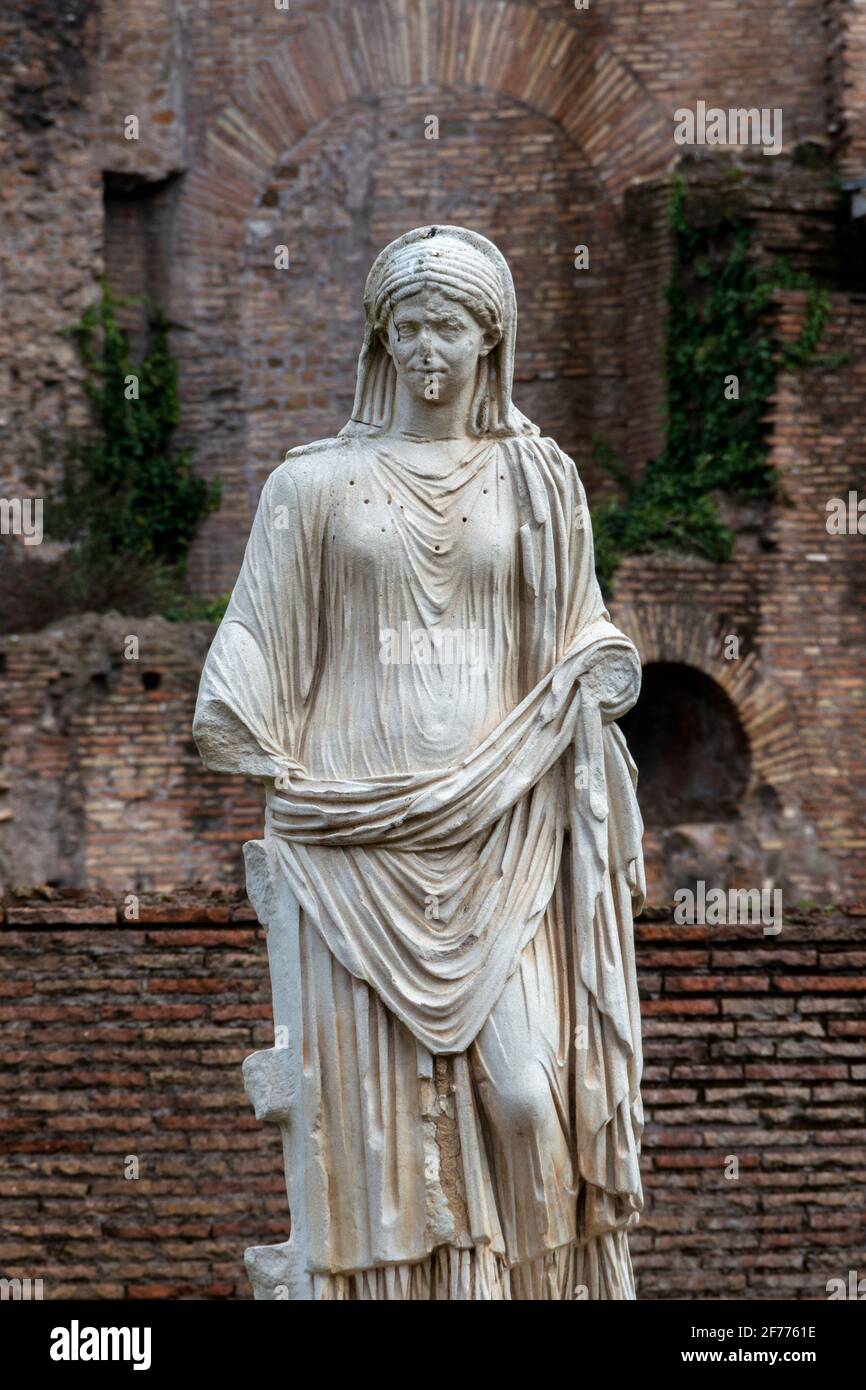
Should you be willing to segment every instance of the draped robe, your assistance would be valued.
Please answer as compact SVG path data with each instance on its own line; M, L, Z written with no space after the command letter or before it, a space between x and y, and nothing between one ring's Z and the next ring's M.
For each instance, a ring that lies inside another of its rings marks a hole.
M610 622L595 579L588 509L575 466L551 440L530 436L480 439L456 468L424 470L394 439L345 435L291 452L264 487L240 576L203 670L194 733L208 767L262 778L267 790L265 845L269 874L300 906L296 963L299 993L290 1052L295 1071L293 1241L312 1297L574 1297L634 1297L625 1232L640 1212L641 1050L632 938L632 913L642 902L643 876L635 770L614 720L636 700L641 668L634 647ZM549 1164L541 1139L516 1146L496 1119L497 1098L526 1049L539 1053L569 1154ZM445 641L411 649L416 632L471 634L471 650L455 661ZM385 638L398 633L396 662Z

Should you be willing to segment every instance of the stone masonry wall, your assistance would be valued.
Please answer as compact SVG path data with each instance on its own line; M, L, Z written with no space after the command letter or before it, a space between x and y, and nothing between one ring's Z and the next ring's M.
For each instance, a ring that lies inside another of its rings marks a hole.
M50 0L6 0L0 11L0 111L4 115L0 127L0 228L0 434L4 440L0 467L0 497L24 491L26 467L36 459L42 432L55 433L59 426L80 426L86 418L77 354L64 332L98 296L103 228L101 174L89 140L95 76L93 58L97 44L97 14L87 0L70 0L59 7Z
M594 431L642 451L646 436L628 424L632 403L624 388L629 352L616 283L634 264L624 249L622 198L627 186L667 170L679 151L672 141L673 111L695 102L782 107L786 148L808 140L829 143L844 126L846 173L863 172L854 80L862 41L862 6L800 0L743 14L726 0L710 0L698 10L627 3L578 10L560 0L435 0L423 6L390 0L294 0L288 10L221 0L100 0L96 3L9 0L1 20L8 57L0 93L7 120L3 137L4 289L0 376L10 443L4 469L18 480L38 428L81 424L83 409L75 350L63 333L97 297L104 270L118 293L145 292L159 300L171 319L181 375L182 443L191 445L197 470L223 478L223 509L208 520L193 558L193 581L212 596L225 593L234 578L265 461L275 465L285 448L342 422L326 388L335 325L328 292L341 302L340 360L356 354L359 283L363 258L412 220L469 220L495 234L515 264L524 322L541 333L536 354L522 338L517 379L542 425L576 450L592 482L589 443ZM269 344L249 328L263 266L264 244L247 235L273 188L282 189L280 228L296 257L296 272L271 272ZM284 300L306 295L303 363L295 362L297 324ZM388 181L406 178L409 201L389 207ZM571 271L573 246L590 245L590 272ZM426 114L440 118L439 140L424 139ZM138 119L137 139L126 139L128 116Z
M256 1123L242 1090L241 1060L273 1040L264 934L240 898L187 895L142 899L138 922L124 923L115 905L91 898L7 899L0 934L0 1012L5 1042L0 1064L0 1276L43 1278L45 1298L249 1298L242 1257L246 1245L285 1239L288 1228L278 1129ZM760 927L677 927L663 910L637 925L645 1053L644 1220L630 1239L641 1299L824 1299L827 1281L864 1268L866 1257L865 920L838 913L787 916L780 936L763 936ZM131 1157L139 1159L139 1177L124 1177Z
M616 572L611 610L616 621L635 639L644 661L684 663L708 674L731 697L749 742L752 770L744 811L754 808L770 874L800 899L860 901L866 888L866 588L863 581L864 535L855 529L839 535L827 534L829 500L866 495L866 462L862 446L866 392L866 287L863 282L863 238L839 203L825 164L809 167L783 157L778 177L763 178L759 160L723 165L716 159L691 160L681 169L696 204L738 203L752 230L755 253L766 260L784 256L793 269L808 269L828 295L829 314L815 358L794 373L780 375L767 418L770 466L776 473L778 493L771 503L740 507L719 498L720 511L735 535L734 558L721 565L673 552L628 557ZM635 395L634 436L648 452L662 410L659 378L651 369L663 350L664 328L658 316L670 262L665 189L651 182L629 193L630 237L646 248L645 277L629 271L635 322L630 331L629 376ZM803 328L807 307L806 291L780 292L775 310L780 337L793 342ZM733 635L739 640L739 656L729 660L725 643ZM720 393L726 365L718 363Z
M242 841L260 834L264 816L263 795L255 784L206 772L192 738L191 727L201 666L214 629L210 624L171 624L160 618L137 620L112 614L71 619L32 635L0 638L0 882L7 884L103 885L117 894L168 890L200 880L212 886L239 879ZM126 659L130 637L138 642L138 659Z

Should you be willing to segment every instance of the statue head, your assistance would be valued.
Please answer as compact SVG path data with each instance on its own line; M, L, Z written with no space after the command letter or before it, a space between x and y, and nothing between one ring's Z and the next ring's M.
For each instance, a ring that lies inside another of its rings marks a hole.
M366 320L352 417L342 433L361 433L387 430L391 422L397 378L411 395L424 396L434 379L437 399L452 399L474 379L466 431L471 434L513 435L539 432L514 406L511 399L516 323L516 304L511 274L502 255L489 240L465 228L430 225L405 234L381 251L369 272L364 297Z
M458 400L463 390L477 382L480 362L500 340L501 333L493 315L484 309L473 310L454 293L428 281L386 309L386 321L378 331L380 340L392 361L398 381L410 395L428 400L444 401Z

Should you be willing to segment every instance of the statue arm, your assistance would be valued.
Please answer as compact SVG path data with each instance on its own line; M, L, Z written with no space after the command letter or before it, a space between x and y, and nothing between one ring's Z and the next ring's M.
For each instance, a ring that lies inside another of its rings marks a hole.
M207 656L200 685L192 733L205 763L211 770L267 779L299 768L295 747L304 704L312 682L316 656L320 544L316 544L316 502L302 508L294 478L285 465L270 476L263 490L238 579L225 615Z
M565 476L564 495L564 519L568 537L567 568L566 646L571 645L588 624L600 621L611 623L595 572L591 516L585 492L574 461L557 448ZM618 719L632 707L638 698L641 680L640 664L633 654L615 646L593 650L579 674L580 684L586 695L597 703L604 723Z

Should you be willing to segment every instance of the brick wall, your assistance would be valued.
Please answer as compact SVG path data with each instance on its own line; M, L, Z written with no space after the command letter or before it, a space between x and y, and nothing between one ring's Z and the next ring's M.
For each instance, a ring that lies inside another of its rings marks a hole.
M780 382L773 417L771 464L776 468L786 504L775 512L772 532L777 564L773 582L765 589L758 640L766 662L797 707L805 772L799 786L804 811L814 825L819 842L838 863L848 892L863 896L866 885L866 583L864 576L865 536L857 532L827 533L829 500L866 496L866 467L860 411L866 396L866 293L831 294L831 313L821 352L840 364L829 368L818 364ZM790 295L783 300L783 330L792 336L798 332L805 312L804 296Z
M829 37L827 71L831 129L838 147L840 170L844 177L863 185L866 178L866 3L862 0L824 0Z
M215 596L232 583L263 470L289 446L339 424L358 345L359 282L368 253L414 221L469 221L494 234L515 264L523 321L517 377L542 425L585 458L593 431L605 432L639 466L647 435L633 426L621 280L635 265L625 246L622 199L628 186L667 169L679 150L672 142L673 112L684 103L782 106L786 145L829 138L844 123L846 173L857 172L860 144L854 74L862 44L862 5L822 6L803 0L742 15L724 0L688 12L634 1L580 11L558 0L433 0L423 7L390 0L294 0L288 11L221 0L181 5L177 0L72 0L60 10L48 0L10 0L1 20L9 56L0 94L9 118L2 145L5 297L0 373L10 430L9 472L19 477L36 425L80 424L83 410L75 351L62 333L97 296L104 268L119 293L145 289L159 299L175 326L174 347L180 361L182 433L200 471L223 478L223 509L207 521L192 562L195 583ZM258 321L263 245L247 243L248 223L261 221L261 199L276 187L285 191L284 226L298 271L271 274L268 351ZM305 294L303 364L295 362L297 322L286 302ZM571 272L571 248L582 241L591 246L591 272ZM321 284L335 292L347 325L333 354L334 308ZM440 140L424 140L423 115L440 117ZM139 139L123 136L129 114L140 120ZM164 190L167 207L154 208L153 189ZM343 377L332 391L328 363Z
M838 914L787 915L780 935L764 937L759 927L683 927L666 920L641 923L637 932L645 1047L644 1096L648 1120L643 1153L649 1212L632 1243L642 1298L824 1298L827 1280L864 1266L866 1255L866 1066L864 1062L866 958L862 920ZM738 1178L724 1176L731 1157L738 1159Z
M3 176L0 180L0 285L0 428L4 442L0 467L0 496L29 495L25 474L37 451L41 431L55 432L60 425L80 426L86 417L79 365L74 346L62 333L98 295L102 233L101 174L94 162L89 139L98 30L97 17L88 0L71 0L60 8L50 0L7 0L0 13L0 107L3 113L0 147Z
M3 1102L0 1123L0 1274L44 1279L46 1297L250 1297L242 1263L245 1245L284 1239L288 1231L278 1129L256 1123L243 1092L240 1067L244 1055L273 1041L264 937L241 898L186 893L167 899L142 898L139 922L119 925L116 905L91 897L6 900L0 957L0 1011L5 1041L0 1067ZM631 1241L641 1298L824 1298L827 1280L866 1267L866 1064L864 1060L866 965L863 919L839 912L786 917L781 936L763 937L760 927L681 928L659 909L637 927L645 1047L644 1098L647 1115L643 1160L647 1211ZM140 1177L123 1177L129 1157L139 1156ZM723 1176L732 1156L740 1163L738 1179Z
M239 1068L244 1055L273 1041L266 954L251 912L225 907L172 912L166 905L143 911L141 929L117 929L115 908L80 909L8 912L2 954L3 1086L0 1198L3 1213L0 1264L11 1278L18 1268L44 1280L45 1298L248 1297L242 1254L251 1232L267 1240L284 1238L285 1195L278 1130L258 1125L244 1096ZM69 914L97 924L54 930L48 923ZM123 1176L132 1155L141 1161L138 1179Z
M103 885L117 894L166 890L198 880L213 886L239 878L242 841L262 833L263 792L253 783L205 772L190 731L202 662L215 628L209 624L171 624L160 618L140 619L90 615L62 622L35 634L0 638L0 885ZM138 641L137 659L127 659L130 637Z
M732 561L720 565L673 553L629 556L617 571L611 608L615 620L634 638L645 661L682 663L704 671L730 695L748 739L752 770L740 818L743 843L754 832L765 858L746 882L758 884L769 874L794 899L835 900L863 899L866 882L866 760L863 735L866 701L866 592L863 580L863 534L827 535L828 500L866 494L866 471L862 446L866 392L866 294L862 283L863 235L840 205L825 163L809 166L783 155L778 174L766 177L759 160L690 159L681 169L696 207L735 207L751 228L755 254L767 261L783 255L794 269L808 268L829 295L829 315L814 362L780 378L767 416L769 461L777 476L779 494L772 502L739 506L722 497L718 504L736 539ZM639 268L629 271L629 381L635 388L634 438L647 447L661 408L661 383L653 368L663 348L658 312L671 261L664 186L653 182L628 193L629 237ZM779 293L776 309L778 331L785 340L795 340L805 321L806 293ZM652 806L646 808L651 866L657 861ZM739 655L729 660L725 644L730 635L739 639ZM720 393L726 364L719 363Z

